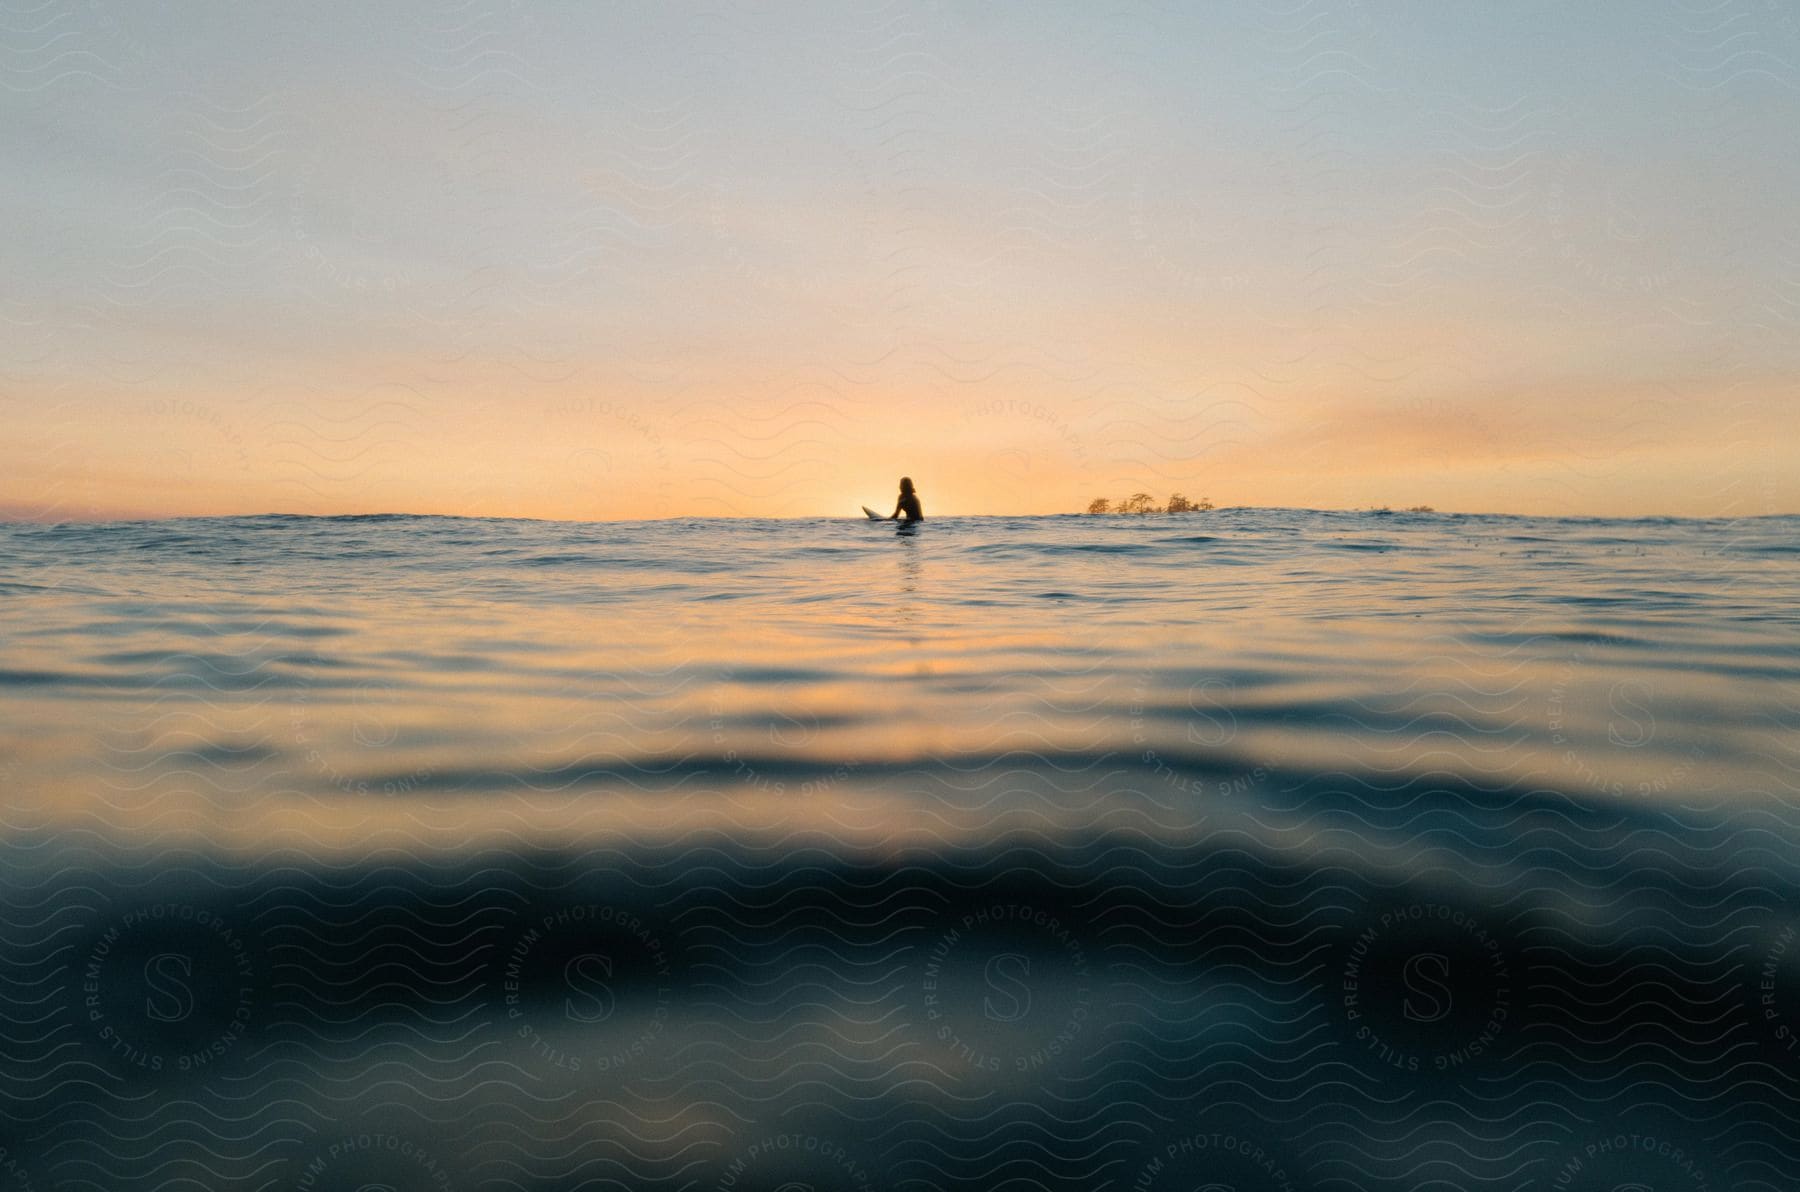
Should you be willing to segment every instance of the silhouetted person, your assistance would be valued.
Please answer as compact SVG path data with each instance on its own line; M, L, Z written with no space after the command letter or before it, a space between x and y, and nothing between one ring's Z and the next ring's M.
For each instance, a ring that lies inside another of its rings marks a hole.
M922 508L912 481L909 477L902 477L899 482L899 496L896 508L889 520L900 519L904 512L904 521L917 522L923 520Z

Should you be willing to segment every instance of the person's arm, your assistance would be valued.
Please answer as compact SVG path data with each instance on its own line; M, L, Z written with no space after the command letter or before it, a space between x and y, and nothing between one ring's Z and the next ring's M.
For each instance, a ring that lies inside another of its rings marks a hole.
M904 498L900 498L897 502L894 512L885 520L896 520L900 517L904 503Z

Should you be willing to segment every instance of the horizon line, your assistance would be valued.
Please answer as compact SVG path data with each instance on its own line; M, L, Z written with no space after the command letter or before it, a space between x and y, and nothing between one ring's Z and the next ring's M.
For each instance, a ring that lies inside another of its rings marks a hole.
M384 511L321 514L274 511L243 513L46 517L20 516L0 508L0 525L58 526L71 525L117 525L219 520L288 519L322 520L427 519L523 522L572 525L641 524L687 521L865 521L870 519L840 514L766 515L738 514L690 514L643 518L549 518L522 516ZM956 513L935 515L924 520L1084 518L1133 520L1250 511L1349 514L1380 514L1425 517L1498 517L1543 520L1570 520L1624 522L1648 521L1731 522L1800 516L1800 511L1712 515L1656 514L1623 515L1522 513L1496 510L1479 511L1378 506L1340 507L1221 505L1209 510L1159 511L1136 513L1071 511L1055 513Z

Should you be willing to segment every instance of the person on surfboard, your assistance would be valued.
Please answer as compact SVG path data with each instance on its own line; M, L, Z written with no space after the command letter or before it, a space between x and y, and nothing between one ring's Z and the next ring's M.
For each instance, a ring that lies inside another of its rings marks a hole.
M903 512L905 515L904 520L911 522L923 521L922 507L912 480L908 477L902 477L899 482L899 498L894 512L888 520L900 519Z

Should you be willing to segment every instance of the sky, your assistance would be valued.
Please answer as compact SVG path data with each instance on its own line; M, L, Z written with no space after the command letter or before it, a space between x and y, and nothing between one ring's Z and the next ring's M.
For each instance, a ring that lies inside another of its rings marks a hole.
M915 478L929 514L1079 512L1096 496L1181 494L1222 504L1600 515L1746 516L1800 511L1800 9L1789 0L1244 3L599 4L502 2L287 5L54 0L0 11L0 517L48 520L209 514L402 512L582 519L839 515L891 504L899 475Z

